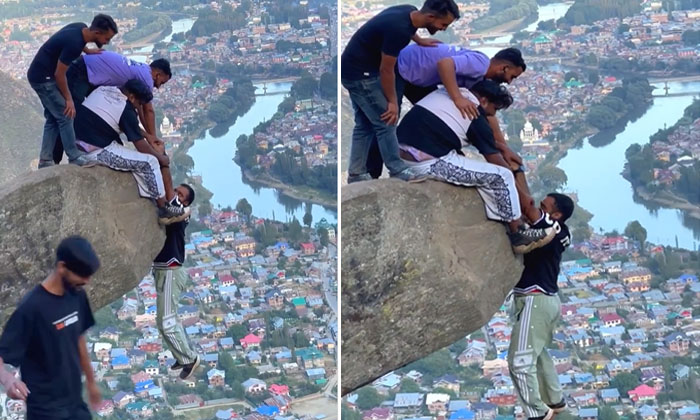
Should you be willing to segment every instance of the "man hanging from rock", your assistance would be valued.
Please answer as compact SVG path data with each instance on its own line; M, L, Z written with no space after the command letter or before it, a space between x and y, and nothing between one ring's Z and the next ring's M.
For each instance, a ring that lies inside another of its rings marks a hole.
M89 164L75 144L75 133L73 127L73 119L76 113L76 107L67 83L66 73L71 62L80 56L81 52L93 54L102 52L85 48L87 43L94 42L99 48L109 43L111 39L118 31L116 23L109 15L98 14L94 18L89 28L83 23L72 23L62 28L48 39L40 48L29 67L27 75L28 81L39 97L44 109L45 122L39 161L39 168L53 166L53 152L56 139L60 138L70 162L82 166Z
M524 256L524 270L519 281L513 289L513 311L514 323L508 355L509 372L523 409L530 420L550 420L553 416L566 408L556 369L547 349L551 342L553 334L560 317L560 304L557 281L563 252L571 244L571 237L565 222L574 212L574 201L566 195L551 192L528 217L534 228L555 228L556 236L550 243L531 252Z
M185 259L185 233L188 223L188 219L166 225L166 240L164 246L153 262L153 274L156 282L157 298L157 310L156 321L159 332L176 360L175 364L171 366L172 370L183 369L179 376L183 380L190 378L195 372L200 363L200 357L191 347L181 323L177 315L178 304L181 294L186 288L186 284L189 277L183 267ZM185 183L173 188L169 167L162 168L165 182L166 199L170 204L184 209L193 203L195 195L194 189Z
M169 168L169 157L162 151L156 151L155 147L159 147L153 137L145 137L139 126L136 108L152 100L152 92L141 80L131 79L123 87L105 86L99 87L92 92L78 109L75 122L77 143L84 151L88 152L87 156L90 160L115 170L131 172L137 181L140 196L156 200L160 224L174 223L186 219L189 215L189 208L183 208L167 201L161 168ZM133 143L135 150L125 147L119 137L120 132L124 133L128 141Z
M486 117L494 115L497 110L504 109L512 104L512 98L506 88L493 81L485 80L474 85L471 92L462 88L460 94L477 104L480 115L472 121L464 118L446 90L439 89L429 94L417 103L405 116L398 127L397 134L402 154L414 171L425 174L436 179L462 186L475 187L484 201L487 218L509 224L508 235L515 253L526 253L551 241L555 233L553 228L537 229L527 229L520 220L526 206L531 203L520 194L512 171L497 148ZM474 145L488 162L466 158L460 150L470 144Z
M150 65L143 63L137 62L117 53L109 51L105 51L99 54L93 54L81 56L70 65L66 74L69 89L75 104L79 106L84 100L97 86L110 86L123 87L130 79L139 79L151 89L159 88L171 79L172 75L169 61L162 58L153 61ZM145 130L144 136L156 136L155 113L151 101L137 108L139 118ZM62 158L63 152L62 143L57 141L54 148L54 162L58 164Z
M414 43L402 49L398 57L396 70L397 88L413 105L442 85L464 118L473 119L478 117L477 105L460 94L460 88L470 89L481 80L488 79L500 84L505 83L509 84L523 73L527 67L520 51L515 48L508 48L500 51L491 59L481 52L444 44L439 44L433 47L423 47ZM495 115L486 117L494 133L496 145L506 161L514 169L522 165L522 159L511 150L500 131L498 120ZM375 140L370 150L367 163L368 171L373 178L380 178L382 171L383 162Z
M438 41L421 38L415 34L418 28L425 28L432 34L445 29L460 16L458 7L453 0L426 0L420 11L410 5L400 5L387 8L372 18L358 29L348 43L341 57L341 83L348 90L355 116L349 165L348 183L371 179L366 164L370 146L376 138L381 155L389 170L390 176L407 181L421 181L426 178L416 174L400 159L396 135L396 126L399 116L395 78L395 64L400 51L412 40L421 45L435 45Z
M100 262L90 243L82 237L72 236L62 240L57 249L54 269L42 282L25 295L9 319L0 338L0 382L9 398L26 401L27 407L27 420L91 420L91 413L82 398L81 370L85 375L90 405L95 409L101 401L100 391L95 381L84 333L95 324L86 293L82 287L88 284L92 275L99 269ZM21 374L21 379L4 367L5 363L18 367Z

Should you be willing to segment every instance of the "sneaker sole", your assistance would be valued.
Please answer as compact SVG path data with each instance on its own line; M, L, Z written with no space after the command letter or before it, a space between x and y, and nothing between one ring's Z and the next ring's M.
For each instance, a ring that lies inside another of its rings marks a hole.
M530 252L535 249L542 247L550 243L555 236L557 235L553 228L550 233L545 237L537 241L531 242L530 244L513 247L514 253L519 254L525 254Z
M172 367L171 365L170 369L172 371L176 371L180 370L184 368L185 367L181 365L177 367Z
M183 378L182 376L179 377L183 380L186 380L192 377L199 366L201 361L200 357L198 356L195 361L193 366L189 374Z

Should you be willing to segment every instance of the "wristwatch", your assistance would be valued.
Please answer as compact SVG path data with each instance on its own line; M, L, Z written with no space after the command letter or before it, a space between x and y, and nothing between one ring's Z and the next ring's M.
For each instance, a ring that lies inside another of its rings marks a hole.
M525 171L525 169L523 165L520 165L517 169L513 170L513 173L517 173L520 172L524 173Z

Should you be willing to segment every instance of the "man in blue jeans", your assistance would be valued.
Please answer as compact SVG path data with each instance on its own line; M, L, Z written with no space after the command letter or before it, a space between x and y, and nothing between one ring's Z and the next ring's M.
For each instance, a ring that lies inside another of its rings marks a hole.
M425 179L424 175L417 174L400 159L396 131L399 114L395 77L395 67L399 52L412 40L421 45L435 45L437 41L418 37L415 32L420 28L426 28L430 34L446 29L459 15L458 7L453 0L426 0L420 11L412 5L402 5L389 7L365 23L351 38L341 57L341 83L348 90L355 115L355 126L353 131L349 170L348 183L372 179L367 170L367 159L372 139L377 139L382 157L392 177L408 181L419 181Z
M70 162L82 166L91 163L76 147L73 120L75 113L75 106L67 82L66 73L69 65L83 53L100 53L101 50L86 49L86 43L94 42L99 48L108 43L118 31L116 23L109 15L97 14L89 27L83 23L72 23L62 28L48 39L39 49L28 69L27 77L31 86L37 93L44 108L45 123L40 154L39 168L53 165L53 154L54 144L59 135Z

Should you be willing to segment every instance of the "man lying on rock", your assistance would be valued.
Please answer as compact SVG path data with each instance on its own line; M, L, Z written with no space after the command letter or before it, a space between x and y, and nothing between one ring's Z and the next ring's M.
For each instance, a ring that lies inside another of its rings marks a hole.
M476 187L485 204L486 214L489 219L507 223L509 227L508 235L515 253L523 254L548 243L555 235L554 229L550 227L541 229L527 228L520 220L523 213L533 222L540 217L539 210L534 207L524 184L519 192L513 172L496 146L492 131L486 117L510 106L513 100L506 88L491 80L483 80L474 85L471 90L460 89L462 95L479 106L480 115L472 121L464 117L445 89L435 90L417 103L405 116L396 130L403 157L416 173L424 173L435 179L467 187ZM470 144L474 145L488 162L469 159L462 154L461 148Z
M151 89L139 79L131 79L123 87L101 86L94 90L77 109L74 127L78 146L88 153L86 157L96 164L100 164L115 170L131 172L137 182L140 195L156 201L160 223L165 225L186 219L189 215L189 209L178 206L167 201L161 168L169 168L169 159L162 148L162 142L153 136L144 133L140 128L136 108L152 99ZM125 147L118 136L123 132L128 141L133 143L135 150Z

